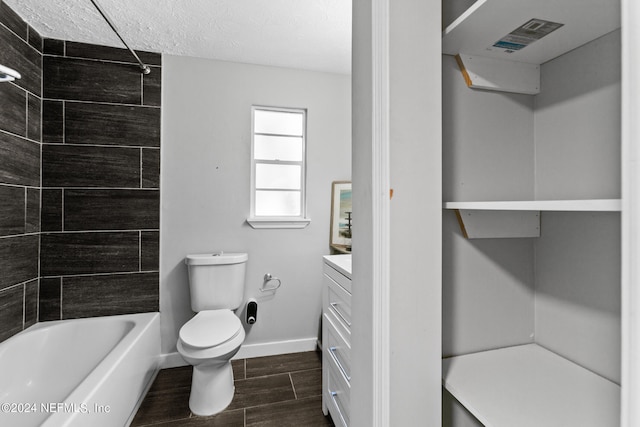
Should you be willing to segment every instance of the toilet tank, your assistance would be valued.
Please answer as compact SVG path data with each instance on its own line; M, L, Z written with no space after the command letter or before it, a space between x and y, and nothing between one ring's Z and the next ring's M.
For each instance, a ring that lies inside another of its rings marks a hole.
M210 253L188 255L185 259L188 269L189 283L191 298L191 307L194 312L226 308L234 310L240 306L243 300L246 264L249 256L245 253Z

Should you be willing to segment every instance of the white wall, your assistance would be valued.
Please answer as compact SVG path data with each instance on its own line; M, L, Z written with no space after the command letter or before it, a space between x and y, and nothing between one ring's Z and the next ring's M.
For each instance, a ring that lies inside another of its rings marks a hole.
M620 198L621 136L620 118L621 114L621 62L620 31L614 31L590 43L542 65L541 70L541 93L535 97L535 154L536 176L535 192L537 199L588 198Z
M373 123L373 103L372 14L373 2L368 0L353 0L353 21L352 80L353 106L352 112L353 140L353 210L360 220L354 224L352 244L353 249L352 262L353 267L352 288L352 360L359 362L353 363L350 401L351 405L351 424L356 427L371 427L384 425L373 423L386 408L380 408L376 394L380 392L374 386L374 375L378 374L378 354L380 347L374 334L374 286L374 252L383 248L375 248L374 215L379 213L373 211L373 152L372 145L374 128Z
M440 425L441 421L441 262L441 212L442 192L441 133L440 0L417 1L355 0L354 5L353 47L354 115L354 215L365 219L354 227L353 249L353 359L358 360L353 369L351 395L352 425L356 427L415 425L417 415L423 425ZM390 188L394 190L393 200L388 200Z
M354 427L415 425L417 415L421 424L437 426L441 423L441 248L441 210L442 192L441 133L440 0L416 1L356 0L353 4L353 44L354 214L364 219L354 227L353 249L353 359L358 361L353 368L351 395L351 420ZM394 190L393 199L388 200L390 187Z
M442 82L440 24L440 1L390 0L389 5L389 157L390 185L394 192L389 204L390 266L390 387L391 393L390 426L415 426L417 414L421 414L419 425L439 425L441 421L441 347L438 341L441 337L442 263L441 241L442 237Z
M541 237L537 239L497 239L467 240L462 238L452 212L445 212L443 228L443 356L533 341L613 381L620 382L620 263L620 215L616 213L541 213ZM452 58L443 58L444 200L463 200L619 198L620 191L620 32L614 32L541 66L541 94L534 97L477 91L466 88ZM445 393L444 419L447 426L474 426L479 424L452 398Z
M535 242L536 284L536 342L615 382L620 382L621 308L621 246L620 213L543 213L542 218L542 237ZM620 198L621 141L620 31L615 31L541 66L541 94L536 97L535 119L536 175L536 196L540 199L571 198Z
M249 253L244 297L259 299L258 322L247 329L246 345L278 343L290 340L301 340L311 346L318 335L321 312L322 255L328 253L331 182L335 180L349 180L351 175L351 117L350 76L165 55L163 59L163 116L161 166L161 230L160 303L163 353L175 352L178 329L194 315L190 309L187 273L183 260L186 254L223 250ZM312 223L307 228L294 230L255 230L244 221L249 215L251 108L253 104L272 106L307 108L307 211ZM267 271L282 279L282 288L272 297L264 296L258 290Z
M468 89L453 56L443 55L443 197L445 201L494 200L526 200L534 197L534 100L532 96ZM462 237L454 212L445 210L443 214L443 356L459 355L488 349L532 342L534 331L534 272L532 239L487 239L469 240Z

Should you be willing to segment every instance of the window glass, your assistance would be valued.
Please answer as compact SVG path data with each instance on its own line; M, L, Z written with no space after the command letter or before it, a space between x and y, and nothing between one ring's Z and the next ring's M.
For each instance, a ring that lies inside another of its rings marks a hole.
M260 160L302 161L303 147L303 137L288 137L261 135L255 135L254 140L254 158Z
M256 216L301 216L301 200L299 191L265 191L257 190L255 197L255 211Z
M266 110L256 109L254 117L254 132L260 134L288 135L293 136L303 136L303 130L304 118L303 113Z
M267 164L256 164L256 189L293 189L297 190L301 189L301 167L297 165Z
M269 107L253 107L252 154L252 181L251 216L262 221L280 221L280 217L295 217L299 220L305 219L305 176L306 110Z

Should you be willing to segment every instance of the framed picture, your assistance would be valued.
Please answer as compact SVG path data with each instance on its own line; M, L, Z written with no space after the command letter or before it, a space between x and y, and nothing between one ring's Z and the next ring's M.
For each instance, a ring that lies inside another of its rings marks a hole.
M352 209L352 183L349 181L334 181L332 185L331 222L330 246L335 249L341 252L351 252L351 246Z

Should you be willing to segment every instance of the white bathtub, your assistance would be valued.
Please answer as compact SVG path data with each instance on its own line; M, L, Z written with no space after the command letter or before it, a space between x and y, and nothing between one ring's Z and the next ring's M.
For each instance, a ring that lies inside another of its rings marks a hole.
M38 323L0 344L0 426L37 426L56 427L69 426L116 427L129 425L140 401L158 370L158 357L160 353L159 313L138 314Z

